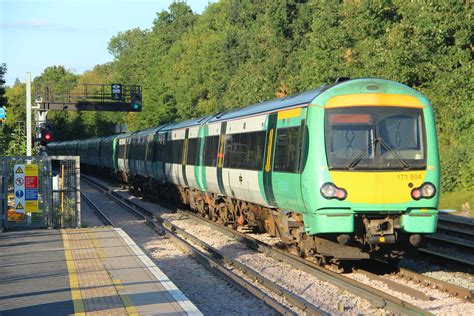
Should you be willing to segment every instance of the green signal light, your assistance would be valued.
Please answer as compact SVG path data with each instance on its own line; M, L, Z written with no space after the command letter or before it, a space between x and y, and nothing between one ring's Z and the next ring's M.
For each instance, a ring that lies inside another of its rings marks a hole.
M136 110L140 109L139 108L139 104L134 103L136 104L133 105L133 109Z

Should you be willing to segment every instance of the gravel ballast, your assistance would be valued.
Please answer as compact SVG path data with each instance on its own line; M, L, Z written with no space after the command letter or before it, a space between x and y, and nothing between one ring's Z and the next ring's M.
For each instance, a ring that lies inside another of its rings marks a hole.
M254 252L238 242L208 227L177 213L176 214L165 208L130 195L128 191L121 190L119 194L137 203L150 211L170 220L172 223L199 238L230 257L246 265L266 277L332 314L370 314L384 312L377 309L372 308L368 302L329 283L319 280L311 275L296 269L286 264L272 259L263 254ZM434 299L430 301L423 301L411 298L407 295L389 289L385 283L375 282L360 274L354 273L347 276L370 285L422 308L436 314L474 314L474 304L468 303L459 299L450 297L445 293L418 285L411 282L394 277L388 277L396 282L416 289L425 293ZM437 271L427 275L465 287L472 279L471 274L467 279L452 272ZM278 240L264 234L252 234L253 237L270 244L275 244Z
M114 202L104 198L104 195L82 182L82 190L111 220L116 226L121 228L128 234L183 293L206 315L272 315L276 313L261 301L244 291L228 283L205 268L188 255L184 253L171 241L167 238L158 236L156 232ZM97 215L85 212L84 215L91 217Z

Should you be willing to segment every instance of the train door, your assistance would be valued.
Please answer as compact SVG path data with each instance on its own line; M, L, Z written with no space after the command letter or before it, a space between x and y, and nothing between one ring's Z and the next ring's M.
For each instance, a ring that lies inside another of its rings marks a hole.
M265 171L271 172L269 179L271 183L267 190L268 197L273 200L274 205L282 209L297 210L304 210L301 187L301 171L304 159L304 147L307 139L305 121L306 123L306 108L298 108L279 112L274 118L275 122L273 123L275 136L274 139L273 157L268 160L272 161L272 165L267 165Z
M127 176L130 172L130 161L131 163L130 151L132 143L132 136L131 136L124 139L125 140L124 159L124 171Z
M164 161L166 154L166 138L167 132L160 132L155 135L154 140L155 142L152 167L153 165L153 174L154 178L161 181L165 180L165 169L164 171L165 165Z
M138 139L138 152L139 154L135 163L136 163L137 171L138 175L145 176L146 176L146 169L145 165L146 157L146 140L147 136L145 135L141 135Z
M145 136L145 175L150 178L153 177L152 166L153 162L154 144L154 139L155 135L154 132L151 133Z
M125 172L126 169L125 164L125 157L126 149L125 151L126 145L126 138L124 137L122 137L117 139L117 166L119 171L121 172Z
M205 130L204 142L203 163L204 174L203 178L208 192L217 193L221 192L219 185L217 167L220 162L220 167L222 170L221 153L221 146L219 145L221 142L221 129L222 127L220 122L214 123L207 126L207 134ZM222 150L223 152L223 145Z
M183 154L185 134L185 129L181 129L179 130L173 130L169 132L171 138L167 142L167 146L169 146L169 153L170 157L169 161L165 165L165 169L166 177L171 183L182 186L185 186L183 175L183 163L182 165L183 158Z
M185 149L184 153L185 159L185 169L183 175L188 186L192 188L197 188L198 186L195 172L195 168L197 168L198 156L199 153L198 148L198 135L199 127L195 126L188 129L187 135L187 139L185 141Z
M259 179L259 173L261 173L262 168L265 140L265 130L264 126L266 115L227 122L223 175L226 193L233 196L238 199L260 204L265 202L260 188Z

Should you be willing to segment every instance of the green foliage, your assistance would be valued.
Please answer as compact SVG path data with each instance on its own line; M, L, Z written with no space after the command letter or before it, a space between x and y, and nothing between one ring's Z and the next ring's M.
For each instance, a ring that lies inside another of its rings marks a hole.
M79 76L72 73L72 72L65 69L64 66L50 66L45 69L42 74L34 79L34 84L39 84L43 87L46 86L50 86L50 92L61 95L69 93L76 85Z
M5 155L9 156L18 155L26 155L26 143L25 120L26 89L25 84L20 83L17 79L13 87L2 88L5 83L4 78L6 71L6 65L2 64L0 72L0 85L2 86L0 92L0 100L5 103L0 103L0 105L4 105L7 109L7 118L4 125L0 129L0 155Z
M5 135L9 135L5 139L6 143L3 151L3 154L7 156L22 155L26 155L26 135L25 128L23 124L16 124L12 130L7 127L4 129Z
M440 199L439 205L439 209L445 210L446 209L450 210L454 210L458 211L454 214L458 215L474 217L474 191L470 191L452 192L446 192L441 194Z
M93 113L55 114L57 128L65 129L65 138L73 138L109 134L113 125L125 122L132 131L176 120L180 120L223 111L330 83L340 76L359 77L379 77L398 81L422 91L432 102L436 116L441 159L443 191L474 190L474 138L473 125L474 119L472 66L474 25L472 5L464 1L427 2L396 0L353 1L284 0L265 1L245 0L222 0L209 5L202 15L194 14L186 3L176 1L166 10L158 13L150 30L133 29L120 32L110 40L108 48L115 60L109 64L99 65L79 78L57 66L47 68L38 81L58 81L66 91L76 82L121 82L127 84L141 84L143 88L143 109L142 113L114 114Z

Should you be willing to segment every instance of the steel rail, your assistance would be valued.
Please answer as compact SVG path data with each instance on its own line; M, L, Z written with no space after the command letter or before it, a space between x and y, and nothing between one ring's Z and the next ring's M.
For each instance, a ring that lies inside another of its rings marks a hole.
M410 281L420 283L426 286L430 287L446 292L452 296L456 297L461 298L469 302L474 302L474 291L466 288L462 287L440 280L429 277L412 271L404 268L399 267L396 275Z
M451 215L440 215L438 218L438 233L424 236L427 243L425 247L419 249L420 253L426 256L455 264L459 266L466 267L470 272L474 267L474 262L456 255L457 252L461 253L464 251L473 251L474 245L472 238L474 237L474 219ZM442 252L442 251L430 248L429 244L438 245L449 248L449 253ZM459 251L452 251L454 246Z
M266 244L237 231L219 225L211 221L198 216L190 212L180 210L185 214L210 226L246 245L250 248L265 254L277 260L285 262L292 266L310 274L322 280L326 281L335 285L369 301L375 308L386 308L394 312L410 315L431 315L431 313L403 300L362 283L321 267L314 263ZM101 185L101 187L120 199L132 204L134 208L143 208L147 213L151 212L142 207ZM86 179L90 181L97 182L88 178Z
M115 201L135 215L143 220L160 235L165 235L172 240L191 255L199 262L209 268L213 269L237 285L264 302L280 314L295 314L292 310L281 304L269 296L264 292L233 272L224 266L227 264L236 267L251 279L258 282L274 293L285 298L291 304L297 307L303 312L318 315L329 315L326 312L260 275L256 272L240 263L223 255L211 246L169 222L161 218L156 218L154 214L131 201L110 190L104 186L87 177L81 177L96 188L109 196ZM207 251L209 255L206 254L187 242L186 239L191 241Z
M364 269L352 269L356 272L364 275L371 280L380 282L386 284L389 288L398 292L406 294L416 299L426 301L430 301L431 297L423 292L399 283L389 279L383 277L382 275L376 274Z
M431 315L431 313L403 300L362 283L322 267L317 264L264 243L232 229L218 225L213 222L186 211L181 211L186 214L212 227L246 245L250 248L263 253L277 260L285 262L322 280L326 281L335 285L369 301L374 306L378 308L386 308L394 312L411 315Z
M445 232L452 233L474 237L474 219L459 216L451 215L439 215L438 218L438 229Z
M440 222L438 222L437 229L438 231L442 231L450 233L452 233L469 236L470 237L474 237L474 227L469 227L467 228L463 227L453 226L453 224L447 224Z
M442 260L443 261L448 261L456 264L459 266L463 266L468 267L466 268L470 270L474 269L474 262L469 261L461 258L452 256L445 253L438 252L430 249L424 248L419 248L419 250L417 250L427 256Z
M438 221L440 222L464 226L472 228L474 227L474 219L459 216L451 215L442 215L438 217Z
M96 214L104 224L109 226L116 227L113 223L95 204L82 192L81 191L81 196L82 198Z
M472 241L468 242L463 240L459 240L449 235L441 234L434 234L432 235L428 235L424 236L424 238L431 242L436 242L440 243L453 245L458 247L467 248L473 251L474 247L474 243Z

